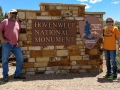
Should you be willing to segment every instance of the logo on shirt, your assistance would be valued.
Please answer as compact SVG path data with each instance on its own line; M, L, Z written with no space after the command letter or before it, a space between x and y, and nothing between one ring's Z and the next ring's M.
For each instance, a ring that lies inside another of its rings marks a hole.
M114 32L111 30L107 30L104 32L104 36L107 37L111 37L112 36Z

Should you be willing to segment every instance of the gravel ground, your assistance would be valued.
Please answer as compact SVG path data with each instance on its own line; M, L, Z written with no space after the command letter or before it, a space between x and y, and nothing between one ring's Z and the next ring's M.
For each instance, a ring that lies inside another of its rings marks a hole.
M120 73L118 74L118 78L115 80L109 80L106 78L104 78L102 77L105 72L105 68L104 67L104 72L98 74L96 73L88 73L72 74L62 74L56 75L52 74L46 75L26 75L27 78L24 80L17 80L13 79L13 75L15 68L15 67L10 65L9 68L9 82L6 83L2 81L2 76L0 73L0 86L0 90L120 90ZM1 74L2 72L2 70L0 66L0 72Z

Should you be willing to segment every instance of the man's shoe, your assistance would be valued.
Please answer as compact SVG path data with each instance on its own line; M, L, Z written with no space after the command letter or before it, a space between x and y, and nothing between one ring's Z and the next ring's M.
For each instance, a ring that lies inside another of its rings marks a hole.
M110 77L112 75L107 73L104 75L102 76L105 78Z
M26 79L26 77L22 75L18 76L14 76L14 79Z
M4 77L3 76L3 80L4 82L8 82L8 76Z
M117 76L113 75L112 75L107 79L112 80L117 79Z

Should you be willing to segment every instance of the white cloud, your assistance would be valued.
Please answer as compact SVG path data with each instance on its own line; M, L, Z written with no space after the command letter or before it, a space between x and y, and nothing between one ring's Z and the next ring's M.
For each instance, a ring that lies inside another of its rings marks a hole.
M89 0L87 0L78 0L76 1L85 2Z
M110 3L114 4L118 4L120 2L118 1L115 1Z
M103 1L101 0L90 0L90 3L94 3L92 4Z
M87 2L88 1L93 4L98 3L96 2L101 2L103 0L76 0L82 2Z
M82 4L86 5L85 8L86 9L88 9L92 6L87 5L89 4L81 3ZM76 0L82 2L86 2L90 0Z
M88 9L92 6L87 5L89 4L81 3L82 4L86 5L85 8L86 9Z

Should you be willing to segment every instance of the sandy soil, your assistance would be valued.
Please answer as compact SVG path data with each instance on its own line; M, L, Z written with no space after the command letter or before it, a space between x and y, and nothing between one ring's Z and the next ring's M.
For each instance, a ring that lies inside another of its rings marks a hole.
M17 80L13 79L13 75L15 68L15 66L11 66L10 64L9 68L9 82L6 83L2 81L2 74L0 74L0 90L120 90L120 73L118 74L118 78L115 80L108 80L107 78L103 78L103 74L105 73L106 69L105 64L104 65L104 71L101 73L87 73L71 74L61 74L57 75L51 74L47 75L43 74L35 75L26 75L27 78L24 80ZM2 70L0 66L0 73L2 73ZM105 61L103 62L105 63Z

